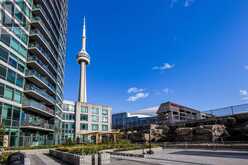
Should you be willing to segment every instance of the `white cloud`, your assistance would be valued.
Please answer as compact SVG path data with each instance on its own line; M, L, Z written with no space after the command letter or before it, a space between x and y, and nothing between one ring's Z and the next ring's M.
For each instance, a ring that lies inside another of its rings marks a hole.
M248 91L246 90L240 90L240 95L243 96L248 96Z
M176 5L178 4L179 5L184 5L182 6L186 8L192 6L193 4L196 0L170 0L170 8L172 8Z
M185 0L184 5L184 7L188 7L192 6L192 4L196 1L194 0Z
M144 90L145 89L134 87L130 87L132 88L129 88L127 92L130 94L133 93L143 92Z
M241 100L248 101L248 97L244 97L240 99L243 99Z
M240 90L241 101L242 100L243 100L247 101L248 99L248 91L246 90Z
M159 107L160 106L155 106L151 107L140 109L138 111L131 113L133 114L148 115L153 115L151 116L155 115Z
M173 68L176 66L174 64L164 63L163 65L159 66L155 66L151 69L156 70L162 70L160 71L164 70L168 70Z
M170 3L170 7L173 8L174 6L178 1L179 0L171 0Z
M165 88L162 90L164 92L162 93L169 94L170 91L169 88Z
M245 64L244 69L248 70L248 65L246 65Z
M149 93L148 92L144 93L146 92L137 92L139 93L135 93L134 95L128 97L127 101L132 102L134 102L141 99L147 98L149 95Z

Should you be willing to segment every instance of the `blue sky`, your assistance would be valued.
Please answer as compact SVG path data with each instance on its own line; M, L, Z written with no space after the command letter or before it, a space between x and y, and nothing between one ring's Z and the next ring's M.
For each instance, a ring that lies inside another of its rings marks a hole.
M76 61L76 56L81 47L82 20L85 15L87 19L87 50L91 57L91 63L87 69L88 101L92 103L107 104L113 106L113 112L132 111L158 105L169 100L181 104L204 110L236 104L247 103L248 97L248 4L248 0L152 0L109 0L105 1L95 0L69 0L68 36L67 53L65 73L65 99L76 100L78 94L79 66Z

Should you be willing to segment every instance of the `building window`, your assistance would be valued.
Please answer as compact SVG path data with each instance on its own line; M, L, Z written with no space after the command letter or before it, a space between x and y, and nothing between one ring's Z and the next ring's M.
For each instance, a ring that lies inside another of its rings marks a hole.
M0 84L0 97L3 97L4 95L4 84Z
M95 115L92 115L92 121L95 122L99 122L99 116Z
M7 70L5 66L0 65L0 78L5 79L6 77Z
M18 64L18 65L17 69L21 72L24 73L25 69L25 68L22 64Z
M9 62L8 62L12 67L16 68L17 66L17 60L12 57L9 57Z
M102 116L102 122L107 123L108 123L108 116Z
M2 121L5 127L6 126L10 126L11 124L11 118L12 110L12 106L7 104L4 104L2 113L2 117L3 121Z
M102 115L108 115L108 110L107 109L103 109L102 111Z
M81 113L88 113L88 108L89 107L81 106L81 110L80 108Z
M17 74L16 83L17 86L22 87L23 87L24 79L21 75Z
M9 46L10 44L10 34L9 34L4 30L2 28L2 32L0 40L5 43L5 44Z
M80 130L88 130L88 124L84 123L80 123Z
M88 115L82 114L80 114L80 120L83 121L88 121Z
M6 50L2 47L0 47L0 59L4 61L5 62L7 62L8 58L8 54L7 50Z
M102 125L102 131L108 131L108 125Z
M98 124L92 124L92 131L98 131L99 127Z
M15 72L9 69L8 68L7 80L12 83L15 84L15 80L16 74Z
M97 109L92 109L92 113L95 114L99 114L99 108L95 108Z
M18 91L15 91L14 100L15 101L18 103L21 103L22 93Z
M6 85L4 93L4 98L5 98L9 100L13 100L13 96L14 92L13 88L7 87Z
M12 120L17 121L15 122L19 122L20 116L20 108L16 107L14 107L13 110L13 115Z

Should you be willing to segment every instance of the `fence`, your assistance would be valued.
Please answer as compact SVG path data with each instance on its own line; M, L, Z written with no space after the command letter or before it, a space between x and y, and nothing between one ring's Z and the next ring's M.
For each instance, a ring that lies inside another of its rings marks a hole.
M235 115L243 113L248 113L248 104L244 104L240 105L232 106L216 109L206 111L202 112L205 113L213 115L217 117L221 117L226 116Z
M209 142L169 142L159 143L160 146L164 149L176 148L179 149L200 149L221 150L225 149L238 150L243 150L247 151L248 149L248 141L221 141L217 142L213 142L215 143Z
M4 139L3 136L0 136L0 144L3 146L0 146L0 147L4 146L13 147L26 147L31 146L48 145L52 145L54 144L54 140L53 136L44 135L38 136L8 136L8 134L6 139L6 134Z

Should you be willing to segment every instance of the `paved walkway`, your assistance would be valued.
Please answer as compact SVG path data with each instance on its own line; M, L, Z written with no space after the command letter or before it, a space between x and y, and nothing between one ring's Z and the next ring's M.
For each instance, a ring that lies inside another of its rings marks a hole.
M220 150L216 151L210 150L205 150L187 149L189 150L181 149L164 149L166 150L159 151L152 155L146 158L128 157L116 156L112 156L111 163L108 165L248 165L248 152L236 151L228 151ZM28 151L23 151L27 156L30 165L65 165L65 163L47 156L49 150L32 150ZM139 152L141 151L132 151L132 153Z
M205 150L187 149L189 150L181 149L164 149L166 150L159 151L152 155L146 158L139 158L125 157L115 156L115 160L114 161L118 162L118 160L121 164L121 160L129 162L126 164L132 165L132 161L135 165L142 164L163 165L217 165L247 165L248 163L248 152L224 150L212 151L214 150ZM132 153L136 153L138 154L142 151L131 151Z
M62 162L49 156L48 155L49 150L47 149L41 149L39 150L25 150L21 151L21 152L25 153L26 157L26 161L25 159L27 165L67 165Z

